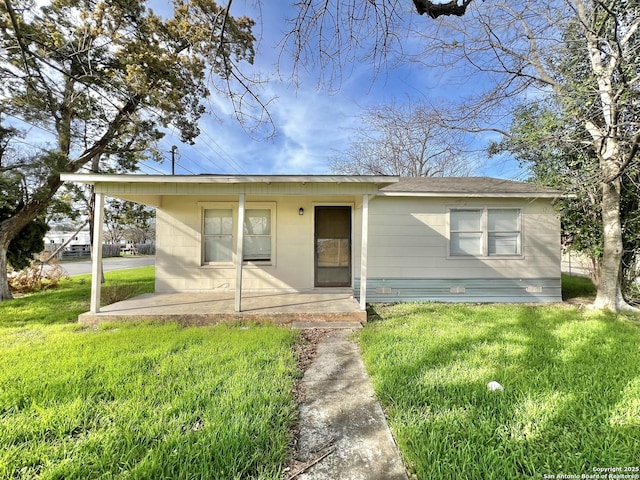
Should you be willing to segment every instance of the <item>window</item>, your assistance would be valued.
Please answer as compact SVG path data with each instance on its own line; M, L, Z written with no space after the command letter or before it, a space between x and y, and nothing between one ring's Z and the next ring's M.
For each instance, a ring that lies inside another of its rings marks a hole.
M219 262L233 262L233 222L231 209L206 209L204 212L204 263Z
M237 250L238 220L238 204L229 202L200 202L199 205L202 209L202 264L227 264L235 262ZM262 264L273 265L275 254L275 202L257 202L255 203L248 203L244 213L243 232L243 261Z
M520 256L522 251L521 240L521 222L519 209L458 209L450 211L450 256Z
M244 226L243 261L271 261L271 209L247 209L245 212Z
M452 210L450 217L450 251L451 255L481 255L483 249L482 210Z
M494 209L488 211L488 255L520 255L521 250L520 239L520 218L519 210L515 209Z

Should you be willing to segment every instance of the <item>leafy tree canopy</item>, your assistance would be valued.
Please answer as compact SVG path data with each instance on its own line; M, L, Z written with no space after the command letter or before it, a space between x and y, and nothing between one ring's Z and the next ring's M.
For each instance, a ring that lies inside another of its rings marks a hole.
M29 222L20 232L18 236L11 241L8 248L7 257L8 262L14 269L19 270L28 266L34 255L40 252L44 249L44 245L43 238L48 229L46 222L42 217L37 217ZM23 184L19 176L11 172L7 173L0 172L0 221L6 220L15 214L24 204L24 195Z
M234 18L226 7L219 6L214 0L174 0L173 15L163 18L151 11L143 0L53 0L41 6L30 0L3 0L0 4L0 91L3 98L0 114L2 129L24 125L35 126L44 137L41 142L30 141L33 150L3 159L2 170L17 172L27 180L28 199L11 217L0 220L0 300L10 298L6 281L6 253L9 244L29 222L43 215L61 185L59 173L76 172L98 159L132 169L139 157L149 153L167 128L174 128L187 143L198 135L198 121L206 111L202 101L209 96L212 85L235 99L251 94L251 84L238 70L239 61L253 62L254 53L253 20L245 17Z

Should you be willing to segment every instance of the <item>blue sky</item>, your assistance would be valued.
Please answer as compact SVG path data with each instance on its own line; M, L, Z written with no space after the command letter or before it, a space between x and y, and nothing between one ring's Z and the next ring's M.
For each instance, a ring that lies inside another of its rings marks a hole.
M330 173L330 159L345 153L366 108L392 103L399 105L411 103L449 104L459 102L483 84L477 75L470 81L454 68L427 68L418 63L399 63L391 56L386 64L374 65L371 60L355 61L351 58L342 60L342 80L331 89L321 86L322 71L312 66L299 69L295 86L292 80L293 60L280 46L285 33L291 28L285 19L296 17L297 10L289 4L294 1L233 0L232 15L248 15L257 21L254 33L258 40L254 65L243 64L243 72L248 75L257 75L266 80L258 91L262 100L267 102L275 130L265 127L253 132L243 128L235 117L229 99L214 92L206 102L209 112L200 121L201 133L193 145L184 144L170 132L161 142L160 146L167 160L161 164L150 160L140 164L140 172L148 174L171 174L171 146L177 146L176 174L323 174ZM483 149L490 140L499 140L495 133L470 136L469 142L476 151L471 162L482 165L475 174L511 179L524 179L524 174L516 162L502 158L486 159ZM398 30L399 42L395 47L407 52L421 51L423 47L416 38L407 33L412 28L418 30L437 28L437 21L416 14L410 0L401 3L407 10L400 14L408 29ZM170 14L172 7L171 0L150 0L151 9L162 15ZM33 141L47 141L47 132L33 127L29 134Z
M243 129L235 118L228 100L222 97L213 97L208 105L217 118L209 114L201 120L202 133L193 146L186 145L170 135L163 139L161 146L169 160L171 145L178 146L176 174L196 173L242 174L247 173L274 174L329 174L329 160L347 149L360 117L366 108L394 101L399 104L408 102L427 101L435 103L457 101L464 95L472 93L473 83L457 81L456 71L427 69L417 64L388 64L376 74L373 63L367 62L344 64L342 70L344 74L339 90L329 91L318 86L320 72L312 68L299 74L297 87L290 80L292 63L290 57L282 56L278 45L287 29L286 19L295 16L295 9L282 2L263 2L260 18L255 13L255 2L251 0L237 0L233 3L232 14L247 13L258 21L255 31L258 41L255 63L246 73L258 73L268 80L260 92L263 99L270 102L268 107L276 129L274 137L268 138L259 132L253 134ZM476 174L508 178L523 178L515 162L494 159L486 162ZM435 20L411 12L406 14L407 21L420 28L433 28ZM146 162L140 171L151 174L170 173L171 167L168 161L161 164ZM492 136L480 135L471 139L476 147L482 147ZM405 48L411 48L411 39L404 40Z

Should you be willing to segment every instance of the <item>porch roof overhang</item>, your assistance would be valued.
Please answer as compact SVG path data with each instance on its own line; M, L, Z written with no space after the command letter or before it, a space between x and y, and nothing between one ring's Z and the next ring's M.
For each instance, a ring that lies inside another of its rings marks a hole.
M366 277L368 222L368 205L369 197L377 194L380 189L398 182L401 178L393 176L292 175L199 175L195 176L173 175L120 175L98 174L61 174L61 181L93 185L96 196L96 210L94 218L94 231L98 232L93 241L92 264L92 290L90 306L90 313L95 314L100 313L100 287L99 276L102 266L101 252L105 195L159 207L162 203L162 197L176 195L237 195L239 207L236 258L242 259L243 233L245 199L247 195L299 195L362 196L361 292L360 307L364 311L366 307ZM235 312L241 312L242 284L242 261L236 261Z
M336 183L340 184L363 183L371 183L382 187L390 185L399 181L401 177L381 175L248 175L223 175L211 174L189 175L154 175L132 174L61 174L61 180L87 184L108 183L113 182L120 183L124 182L131 183L157 183L164 184L168 183L183 184L240 184L263 183L267 184L278 183Z
M96 193L102 193L109 197L119 198L157 207L161 205L163 196L187 195L236 195L241 194L266 196L279 195L376 195L383 188L397 183L400 179L394 176L381 176L359 175L355 176L335 175L158 175L124 174L120 175L108 174L61 174L61 181L93 185Z

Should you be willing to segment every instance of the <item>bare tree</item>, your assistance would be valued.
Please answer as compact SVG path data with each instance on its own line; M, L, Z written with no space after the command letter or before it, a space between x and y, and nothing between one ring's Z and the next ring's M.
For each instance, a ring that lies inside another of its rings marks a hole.
M415 29L407 21L407 2L359 2L352 0L330 3L317 0L303 0L291 38L297 39L294 51L303 62L312 52L320 65L336 68L349 57L353 60L374 59L379 69L391 54L399 61L420 62L429 67L457 68L477 87L478 95L463 100L457 116L442 117L446 125L470 131L492 130L508 133L502 129L517 106L553 96L567 115L572 115L583 127L585 134L580 139L568 134L568 141L589 145L598 159L598 179L602 195L601 208L603 223L604 251L595 306L615 310L629 309L620 289L621 265L623 247L620 217L620 178L631 167L639 162L640 124L635 113L639 102L640 70L638 63L640 56L640 4L634 0L491 0L480 2L463 1L438 3L435 11L433 2L416 2L419 13L440 17L439 8L444 8L443 15L466 15L439 18L437 22L422 23ZM562 58L577 53L573 69L581 69L582 83L571 81L556 66ZM401 49L410 38L411 49L421 40L422 50ZM316 50L309 46L313 39Z
M293 58L297 76L297 69L304 66L319 67L321 74L319 81L324 87L339 88L343 77L349 74L346 69L362 63L369 64L380 74L389 59L405 55L413 34L409 28L411 18L415 13L424 14L434 19L448 16L461 17L474 0L431 1L427 0L338 0L334 1L318 0L297 0L294 4L297 12L289 21L290 25L282 43L284 50ZM429 31L437 31L439 25L432 23L423 24Z
M470 157L465 155L465 144L462 132L444 127L438 122L439 116L436 111L425 106L397 105L391 104L369 108L361 117L361 126L356 129L355 136L348 151L332 159L331 168L337 174L353 174L394 175L410 177L433 176L469 176L477 167L476 162Z
M483 73L493 79L493 86L473 101L466 101L461 116L450 121L469 129L487 128L487 119L495 118L515 105L553 97L565 115L573 117L582 126L583 136L566 135L566 141L590 146L598 160L598 180L602 194L600 207L603 221L603 257L600 271L596 306L614 310L630 309L623 297L620 284L623 247L620 208L621 177L633 165L639 163L637 153L640 140L640 131L637 112L640 71L637 58L640 51L640 8L637 2L581 0L547 1L522 0L518 1L500 1L480 5L462 22L445 21L437 35L424 35L425 42L442 53L441 59L449 65L463 65L470 74ZM469 123L469 112L474 113L475 125Z

